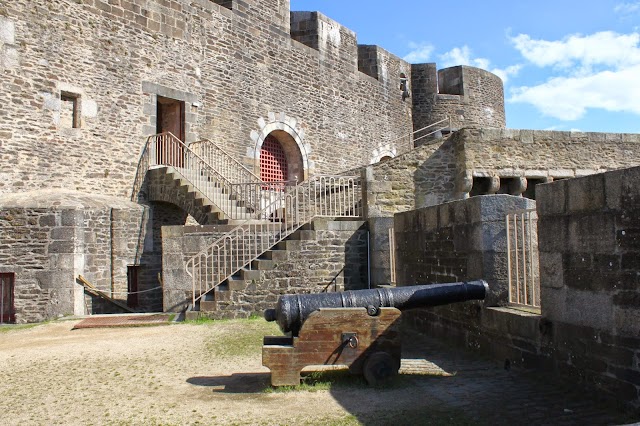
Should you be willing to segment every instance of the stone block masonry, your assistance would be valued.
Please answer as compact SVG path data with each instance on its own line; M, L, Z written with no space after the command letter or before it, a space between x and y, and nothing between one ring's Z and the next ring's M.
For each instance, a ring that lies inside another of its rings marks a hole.
M640 135L634 134L595 133L502 129L464 129L457 134L460 169L458 184L461 188L465 187L464 178L470 185L472 179L480 177L521 178L543 182L567 178L578 177L633 166L640 164ZM472 190L470 186L467 192Z
M471 128L504 128L506 121L504 107L504 92L502 80L495 75L484 70L467 66L456 66L437 71L435 64L412 64L412 92L414 108L414 131L443 120L451 119L452 129Z
M247 317L253 314L261 314L263 310L273 306L279 295L301 293L315 293L323 291L337 291L367 288L367 230L363 222L315 220L311 225L295 233L281 244L285 255L273 261L272 267L260 271L259 278L254 279L243 289L231 291L230 300L218 302L218 311L210 314L217 318ZM192 294L191 281L185 272L184 263L194 254L204 249L219 236L223 236L228 227L224 226L206 226L202 227L163 227L163 255L165 288L165 310L182 310L190 303Z
M71 314L78 315L113 311L113 307L102 300L85 293L82 285L77 281L78 275L82 275L98 288L116 299L127 302L129 266L138 265L144 256L144 242L146 235L146 209L142 206L109 198L61 191L30 192L21 196L0 196L0 272L15 274L15 292L14 303L16 322L20 323L41 321ZM157 302L152 299L161 295L159 290L154 293L150 292L141 298L141 309L157 309ZM139 292L149 288L142 279L138 287Z
M540 255L540 288L541 314L500 307L461 306L412 311L404 316L408 323L430 335L442 337L473 350L487 353L511 366L548 370L589 388L640 414L640 307L638 261L640 257L640 194L637 183L640 179L640 167L636 167L540 185L537 189L538 239ZM474 238L463 225L471 214L456 214L457 209L445 205L430 209L439 213L430 213L428 209L396 215L396 229L435 229L446 238L436 247L445 249L452 246L440 222L454 218L453 247L464 247L463 243L470 244ZM443 252L435 258L426 251L421 255L410 249L398 249L398 269L409 264L408 273L430 270L444 274L443 279L461 279L431 265L439 260L438 268L446 268L450 257L459 262L469 258L467 251L448 256ZM398 242L415 241L430 248L432 239L427 239L428 233L420 230L416 236L398 237ZM478 199L498 199L505 196L470 197L465 203ZM468 274L474 262L466 261ZM495 255L493 265L499 265L499 257ZM453 207L461 202L449 203Z
M396 239L396 269L398 285L409 285L453 282L480 279L487 280L490 290L484 302L484 306L503 306L508 304L508 280L506 230L505 217L510 211L529 209L535 206L535 202L524 198L505 195L473 197L467 200L451 202L412 211L396 214L394 218L394 227Z
M556 345L555 361L558 369L566 369L593 384L606 393L620 398L640 409L640 367L637 361L640 355L640 235L640 191L637 184L640 178L640 166L541 186L539 190L539 239L541 270L541 292L542 314L549 325Z

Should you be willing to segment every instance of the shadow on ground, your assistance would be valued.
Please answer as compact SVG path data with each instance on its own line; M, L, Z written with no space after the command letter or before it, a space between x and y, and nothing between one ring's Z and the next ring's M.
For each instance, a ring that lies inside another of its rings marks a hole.
M270 373L238 373L227 376L216 376L208 377L204 376L188 378L187 382L193 385L207 387L211 387L214 392L227 393L233 394L240 393L261 393L270 388Z
M598 402L593 395L587 394L575 387L564 385L552 377L505 369L503 365L448 347L438 341L420 336L411 336L403 338L403 354L401 374L385 387L368 387L362 376L353 376L345 370L303 373L302 386L277 389L270 387L270 373L254 373L212 377L192 377L186 381L192 385L209 387L215 392L234 394L256 394L268 392L303 392L328 390L332 396L350 415L346 424L377 425L512 425L516 424L539 425L597 425L628 424L634 422L629 417Z

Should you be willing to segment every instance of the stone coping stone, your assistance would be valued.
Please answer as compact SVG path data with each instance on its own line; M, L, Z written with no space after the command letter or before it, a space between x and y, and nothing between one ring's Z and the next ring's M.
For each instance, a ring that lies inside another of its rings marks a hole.
M86 193L63 189L42 189L27 192L0 194L0 208L38 208L59 210L72 209L95 208L127 208L142 209L142 206L131 201L126 198Z

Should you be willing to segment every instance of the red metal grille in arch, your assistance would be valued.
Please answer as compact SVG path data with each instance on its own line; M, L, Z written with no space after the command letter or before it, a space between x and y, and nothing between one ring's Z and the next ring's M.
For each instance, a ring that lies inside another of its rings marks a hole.
M286 154L280 142L274 137L269 134L265 140L261 148L260 159L260 176L263 181L268 182L278 182L288 180L288 170Z

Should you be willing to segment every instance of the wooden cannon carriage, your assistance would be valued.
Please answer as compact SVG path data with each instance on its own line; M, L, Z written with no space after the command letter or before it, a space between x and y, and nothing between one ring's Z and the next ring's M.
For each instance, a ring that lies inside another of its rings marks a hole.
M303 295L287 295L280 297L275 309L265 310L265 320L277 321L285 336L268 336L264 338L262 355L263 365L271 369L271 382L273 386L296 385L300 384L300 372L304 367L319 365L346 365L353 374L362 374L370 385L379 384L398 374L401 358L401 342L399 330L400 317L403 310L414 308L435 306L484 298L488 288L486 281L479 280L469 282L427 285Z

